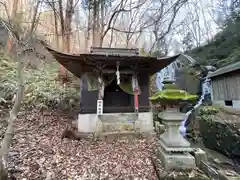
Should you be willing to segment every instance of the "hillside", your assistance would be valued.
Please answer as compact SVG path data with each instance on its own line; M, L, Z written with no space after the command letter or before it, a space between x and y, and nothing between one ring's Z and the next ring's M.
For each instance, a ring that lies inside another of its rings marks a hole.
M217 67L217 68L225 66L234 62L235 62L239 61L240 57L240 30L239 32L240 24L240 12L235 12L231 14L231 15L226 21L224 26L220 32L209 42L207 44L197 48L191 50L187 52L185 52L195 58L198 62L199 64L204 65L213 65Z
M25 89L25 93L23 102L23 106L29 108L34 108L38 107L45 108L63 108L63 109L71 107L73 108L78 106L79 102L79 86L78 79L74 78L69 72L69 81L65 87L60 83L58 75L59 64L54 61L49 62L48 60L44 61L38 61L33 68L31 64L26 66L24 71ZM5 107L7 108L12 105L12 99L16 91L17 78L16 77L16 69L17 63L12 59L1 54L0 55L0 108Z

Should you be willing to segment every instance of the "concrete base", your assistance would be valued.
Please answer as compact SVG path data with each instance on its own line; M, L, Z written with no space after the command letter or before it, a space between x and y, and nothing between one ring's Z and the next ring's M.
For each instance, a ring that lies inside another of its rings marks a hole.
M232 106L227 106L225 105L225 101L223 100L214 100L211 102L215 105L218 105L226 107L231 107L239 110L240 108L240 100L232 100Z
M107 113L102 115L92 114L79 114L78 119L78 131L81 132L95 133L108 132L117 132L128 131L149 132L153 132L153 119L152 112L142 112L137 114L139 115L137 116L136 117L135 113Z
M96 114L79 114L78 118L77 122L78 120L78 132L91 133L95 132L97 127L98 117Z
M193 153L195 158L195 162L197 167L202 168L201 165L202 165L202 161L206 161L205 162L207 161L207 156L206 152L199 148L195 148L197 149L194 149Z
M168 171L165 167L164 169L164 164L162 160L160 159L159 150L159 145L158 143L155 145L153 145L153 152L152 161L157 174L159 180L209 180L209 179L202 170L196 167L197 168L182 170L183 169L179 170L180 169L175 170L169 169Z
M179 153L173 153L171 154L165 151L164 150L160 145L158 148L158 155L162 162L165 169L166 170L172 170L179 171L186 170L190 170L196 167L195 160L195 159L191 154L187 153L187 152L183 154Z

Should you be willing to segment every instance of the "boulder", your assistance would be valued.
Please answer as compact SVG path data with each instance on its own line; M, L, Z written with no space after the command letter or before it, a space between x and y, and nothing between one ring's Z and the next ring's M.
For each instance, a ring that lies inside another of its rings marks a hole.
M219 152L229 157L239 161L240 163L240 116L223 108L216 108L211 106L210 108L209 106L202 108L199 112L198 118L196 118L199 119L199 128L203 143L208 148Z

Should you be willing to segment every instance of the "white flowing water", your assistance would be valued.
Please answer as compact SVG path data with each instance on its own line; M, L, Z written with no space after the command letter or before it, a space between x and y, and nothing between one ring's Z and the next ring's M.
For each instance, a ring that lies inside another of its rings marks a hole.
M186 134L186 128L185 126L186 122L193 111L194 110L198 108L203 102L205 95L210 93L210 86L209 82L210 80L206 78L202 84L202 94L199 100L193 108L186 113L185 118L182 122L180 127L179 130L183 137L184 136L185 138ZM163 69L157 73L156 81L156 85L157 89L161 91L163 86L163 79L167 77L168 78L175 80L175 70L174 63L171 64Z
M186 125L185 127L186 122L193 111L194 110L195 110L201 105L202 105L205 95L209 93L210 92L209 79L206 78L202 84L202 92L201 96L199 100L193 108L186 113L185 118L182 122L180 127L179 130L182 136L185 137L186 135Z

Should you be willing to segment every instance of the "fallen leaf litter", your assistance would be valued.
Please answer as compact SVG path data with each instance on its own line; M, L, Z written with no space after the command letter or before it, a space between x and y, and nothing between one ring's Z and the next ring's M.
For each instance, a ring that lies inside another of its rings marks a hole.
M152 146L154 145L155 139L135 139L130 141L123 138L111 143L104 141L97 141L93 142L84 140L79 141L75 141L68 139L60 139L64 126L59 121L55 113L45 114L35 112L23 114L17 119L15 128L18 132L14 135L13 144L9 156L9 166L14 172L14 176L18 179L24 179L28 180L32 179L37 180L63 180L67 179L76 180L90 180L101 179L114 180L114 179L153 180L157 179L156 173L151 161L152 151Z

